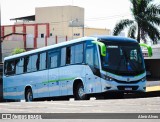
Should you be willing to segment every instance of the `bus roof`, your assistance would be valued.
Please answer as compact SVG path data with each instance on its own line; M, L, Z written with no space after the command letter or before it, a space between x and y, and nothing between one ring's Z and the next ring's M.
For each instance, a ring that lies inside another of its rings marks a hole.
M75 39L68 41L56 44L44 47L29 51L18 54L12 55L4 58L4 61L7 60L16 58L27 55L32 54L43 51L49 50L54 48L61 47L63 46L72 44L85 41L88 40L94 40L97 38L93 37L83 37L81 38Z
M10 56L4 58L4 62L6 60L8 60L16 58L27 55L32 54L43 51L49 50L53 48L60 47L76 43L81 42L88 40L98 40L96 39L100 40L102 39L103 41L103 39L107 41L107 40L110 41L126 42L137 42L136 40L129 38L117 36L107 36L99 35L101 36L96 36L84 37L76 39L74 39L70 41L60 43L48 46L33 50L18 54L17 54Z
M138 43L137 40L131 38L119 36L106 36L101 35L97 36L92 36L95 37L100 40L110 41L123 42L127 42Z

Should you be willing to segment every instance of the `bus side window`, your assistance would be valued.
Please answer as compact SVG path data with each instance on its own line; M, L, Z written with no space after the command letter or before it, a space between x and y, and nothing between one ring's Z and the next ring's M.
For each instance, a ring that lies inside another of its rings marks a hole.
M86 51L86 64L93 66L93 55L94 57L93 52L93 47L89 47L91 48L87 48Z
M79 44L74 46L75 47L74 50L74 63L82 63L83 61L83 44Z
M44 52L45 53L41 53L40 56L40 61L39 66L40 68L38 69L42 70L46 69L47 63L46 64L47 60L46 53Z
M96 46L90 46L92 47L88 47L86 50L86 63L91 66L94 66L95 68L99 68L98 54Z
M28 56L24 58L24 73L27 72L28 65L29 61L29 56Z
M94 48L94 65L96 68L100 68L99 67L98 54L98 53L96 48Z
M38 71L39 69L39 61L38 54L34 54L36 55L32 55L31 58L31 66L32 64L31 69L33 71Z
M23 72L24 62L24 58L19 58L21 59L17 59L15 62L16 70L15 69L16 74L22 74Z
M71 47L67 47L66 52L66 64L70 64L71 62Z
M50 52L49 55L49 68L54 68L58 67L60 63L59 62L59 52L57 51L53 52Z
M61 66L65 66L66 64L66 48L65 47L61 49Z
M9 61L5 63L6 67L5 65L6 69L5 71L6 75L11 75L15 74L15 61Z

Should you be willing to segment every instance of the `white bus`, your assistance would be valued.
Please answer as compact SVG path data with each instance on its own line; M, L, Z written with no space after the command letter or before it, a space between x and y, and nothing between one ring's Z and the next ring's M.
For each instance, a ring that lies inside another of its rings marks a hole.
M7 57L4 60L3 90L3 95L4 99L13 100L21 100L32 101L37 98L46 98L67 97L65 98L73 97L77 100L87 100L91 96L96 96L100 95L107 96L107 93L115 91L117 94L131 92L145 92L146 86L146 73L141 49L138 42L136 40L129 38L109 36L95 36L93 37L85 37L61 43L41 48Z

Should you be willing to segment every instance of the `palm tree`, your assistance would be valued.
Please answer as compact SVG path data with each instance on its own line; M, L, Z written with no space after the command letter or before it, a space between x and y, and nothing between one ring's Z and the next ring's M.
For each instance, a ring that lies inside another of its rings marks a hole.
M134 20L125 19L120 21L120 22L116 24L115 29L114 27L113 35L118 35L121 31L127 27L129 27L128 33L128 37L130 37L138 40L139 43L142 39L145 43L148 36L154 43L158 40L156 39L160 39L160 29L159 31L157 27L160 26L160 5L157 5L153 3L153 0L130 0L132 6L131 8L131 12L133 16Z

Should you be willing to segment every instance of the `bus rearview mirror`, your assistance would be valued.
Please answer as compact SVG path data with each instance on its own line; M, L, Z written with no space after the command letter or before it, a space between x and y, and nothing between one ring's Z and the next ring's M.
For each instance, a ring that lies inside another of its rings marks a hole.
M151 57L152 57L152 50L151 46L148 45L143 43L138 44L142 47L146 47L148 51L148 56Z
M100 46L100 51L102 56L106 56L106 47L104 43L97 41L93 41L91 42Z

